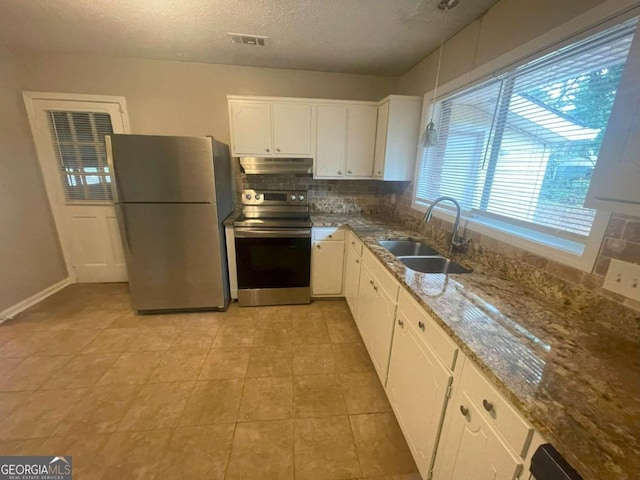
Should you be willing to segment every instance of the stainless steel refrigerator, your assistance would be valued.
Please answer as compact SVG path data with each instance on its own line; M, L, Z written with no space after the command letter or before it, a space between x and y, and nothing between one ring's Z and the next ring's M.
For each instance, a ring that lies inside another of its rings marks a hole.
M227 308L229 301L229 291L227 261L223 221L233 210L232 173L228 146L210 137L184 137L114 134L105 137L109 165L114 173L113 194L126 260L131 297L134 309L139 312L194 309Z

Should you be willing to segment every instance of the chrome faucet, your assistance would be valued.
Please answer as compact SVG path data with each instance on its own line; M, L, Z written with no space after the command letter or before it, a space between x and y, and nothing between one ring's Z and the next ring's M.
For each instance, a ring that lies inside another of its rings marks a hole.
M453 253L455 251L465 253L468 246L471 240L470 239L466 240L462 239L458 236L458 231L461 212L461 208L458 202L453 197L447 196L441 196L434 200L428 208L423 218L424 222L429 222L432 217L433 209L435 205L443 201L450 201L456 206L456 213L449 249L449 253Z

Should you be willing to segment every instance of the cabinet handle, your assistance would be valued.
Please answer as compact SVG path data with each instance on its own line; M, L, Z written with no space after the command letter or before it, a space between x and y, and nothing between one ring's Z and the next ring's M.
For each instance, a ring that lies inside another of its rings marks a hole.
M331 233L330 235L329 233L328 238L333 238Z
M373 285L374 283L371 279L370 281L370 285L374 286Z
M320 249L322 247L320 246L322 245L318 244L317 243L316 248Z
M469 412L468 408L467 408L462 405L460 405L460 411L464 417L468 416Z
M404 327L404 321L400 319L398 319L398 324L400 327Z
M374 285L373 288L376 293L378 291L378 287Z
M270 151L270 150L271 149L267 148L265 149L268 154Z
M357 258L355 262L357 264L359 264L359 260Z
M381 175L381 171L376 172L379 174L377 175Z
M494 410L494 406L492 403L485 399L483 399L483 403L482 401L483 406L487 412L490 412Z
M342 171L338 171L338 173L337 171L338 175L342 175Z
M355 242L353 241L350 243L353 245L355 245Z
M425 324L421 321L419 321L418 324L419 328L423 331L425 331Z
M350 174L353 172L350 170L349 169L347 173Z
M276 152L280 152L280 148L276 148Z

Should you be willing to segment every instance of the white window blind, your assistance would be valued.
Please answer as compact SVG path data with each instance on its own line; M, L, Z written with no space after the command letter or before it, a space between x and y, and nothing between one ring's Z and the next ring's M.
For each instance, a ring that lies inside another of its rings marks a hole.
M111 178L106 159L104 136L112 133L111 119L109 113L85 112L48 111L48 122L66 201L69 203L78 202L96 201L103 202L112 200L111 184Z
M434 106L434 117L438 134L438 143L423 150L416 190L416 202L427 204L439 196L448 195L458 199L466 214L490 224L513 226L513 231L540 232L583 244L590 231L596 211L582 207L586 195L620 78L638 20L633 19L505 73L493 79L438 100Z

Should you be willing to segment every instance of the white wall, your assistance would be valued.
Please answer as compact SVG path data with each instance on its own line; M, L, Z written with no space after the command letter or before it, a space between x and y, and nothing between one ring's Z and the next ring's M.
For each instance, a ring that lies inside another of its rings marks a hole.
M0 261L0 312L64 279L67 275L44 187L27 121L17 76L17 72L8 54L0 52Z

